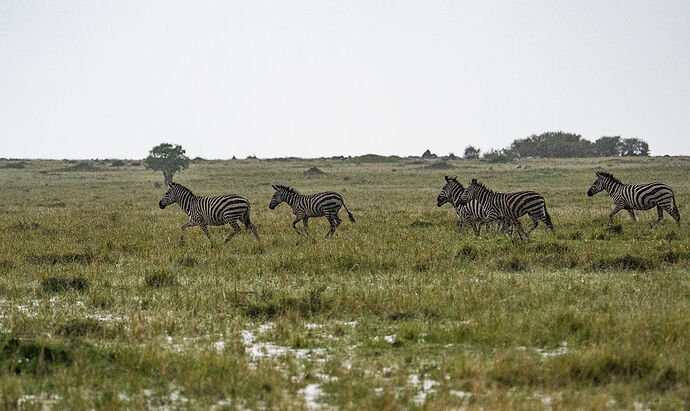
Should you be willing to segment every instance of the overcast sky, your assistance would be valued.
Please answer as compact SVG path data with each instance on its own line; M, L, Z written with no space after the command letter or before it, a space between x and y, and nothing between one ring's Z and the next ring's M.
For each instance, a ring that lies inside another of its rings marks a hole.
M165 141L183 145L189 156L205 158L356 155L365 153L419 155L427 148L438 154L461 153L471 143L485 150L509 145L514 139L553 130L572 131L592 140L607 134L648 140L653 154L690 155L690 1L391 1L215 1L0 1L0 157L45 158L144 158L152 146Z

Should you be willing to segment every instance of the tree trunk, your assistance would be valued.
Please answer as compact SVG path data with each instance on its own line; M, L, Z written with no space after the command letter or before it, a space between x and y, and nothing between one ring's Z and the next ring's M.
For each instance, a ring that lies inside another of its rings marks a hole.
M173 181L173 176L174 172L167 171L163 171L164 177L164 181L167 186L169 186Z

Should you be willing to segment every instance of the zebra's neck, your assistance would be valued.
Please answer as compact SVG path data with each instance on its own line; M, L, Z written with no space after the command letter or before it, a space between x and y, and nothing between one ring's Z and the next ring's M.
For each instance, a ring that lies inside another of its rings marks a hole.
M293 191L286 191L285 194L284 200L289 206L294 208L294 207L297 203L300 197L302 197L302 196Z
M464 191L464 189L459 186L454 186L451 191L450 200L451 198L451 204L457 209L463 205L461 201L461 197Z
M196 203L196 197L191 191L187 190L179 190L177 197L177 201L176 201L181 208L186 214L191 216L191 214Z
M496 198L497 194L490 190L484 187L482 187L478 190L477 195L477 200L481 203L483 203L492 204Z
M609 195L612 195L616 193L616 192L624 185L618 182L607 178L603 180L603 184L604 190L606 190Z

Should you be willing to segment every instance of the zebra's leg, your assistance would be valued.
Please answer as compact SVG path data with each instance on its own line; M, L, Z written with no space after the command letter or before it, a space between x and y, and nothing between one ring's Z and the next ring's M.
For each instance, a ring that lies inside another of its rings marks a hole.
M233 220L229 222L234 231L228 235L229 236L225 239L225 243L227 243L233 237L240 232L241 232L241 229L239 225L236 220Z
M526 240L529 240L528 233L525 233L524 229L519 219L516 218L514 221L514 225L518 234L519 237L522 241L523 235Z
M335 214L334 217L335 222L336 226L336 228L339 227L340 224L341 226L342 220L338 215L339 214Z
M617 205L616 205L613 211L610 213L609 218L609 224L612 224L613 218L615 215L616 214L623 209L623 208Z
M206 225L199 225L200 227L206 235L209 240L211 239L211 237Z
M293 227L296 232L301 235L302 233L297 229L296 224L300 221L301 221L303 217L301 216L297 216L295 220L293 222Z
M305 235L309 235L308 228L308 217L305 216L302 220L303 224L303 231Z
M633 210L631 209L627 209L627 210L631 217L633 221L636 221L636 217Z
M180 241L183 241L183 235L185 228L190 227L196 225L192 220L189 221L183 225L182 224L180 235Z
M479 222L474 221L470 224L474 232L475 236L479 236L480 232L481 226Z
M650 228L653 227L662 220L663 216L663 210L661 206L657 205L657 210L658 218L657 220L650 223Z
M256 228L253 223L252 224L248 217L243 222L244 225L247 230L251 230L257 239L259 239L259 236Z
M335 222L335 220L332 215L326 215L326 217L330 225L330 228L326 235L326 238L331 237L333 236L335 229L337 226Z

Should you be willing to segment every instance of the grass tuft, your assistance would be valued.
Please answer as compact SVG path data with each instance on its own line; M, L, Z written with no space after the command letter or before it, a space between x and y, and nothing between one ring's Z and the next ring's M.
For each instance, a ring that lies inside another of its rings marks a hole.
M82 276L75 276L73 277L49 277L41 279L41 286L44 291L50 293L58 293L73 290L81 292L89 288L90 282Z

